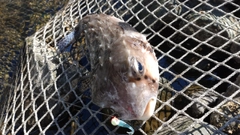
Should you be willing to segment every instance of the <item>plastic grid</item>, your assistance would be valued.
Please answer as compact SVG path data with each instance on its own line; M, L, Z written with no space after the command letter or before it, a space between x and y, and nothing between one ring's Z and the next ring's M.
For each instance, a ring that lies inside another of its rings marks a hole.
M148 35L148 40L154 47L159 63L160 74L162 78L160 85L159 92L160 92L155 113L148 121L128 121L137 130L134 134L238 134L240 128L239 119L240 114L239 103L239 63L239 32L240 28L239 21L239 14L240 8L238 1L216 0L205 1L169 0L138 1L112 0L78 1L72 0L60 11L42 28L33 35L26 39L26 47L22 50L27 53L21 57L21 67L15 85L14 92L8 102L8 106L2 128L2 134L16 134L18 133L29 134L122 134L127 133L125 129L111 126L109 122L113 113L108 109L102 109L91 103L89 88L89 63L76 64L74 61L82 61L86 59L85 44L83 40L78 40L74 45L73 52L58 54L54 48L57 42L71 31L82 17L91 13L104 13L117 16L129 23L140 32ZM83 83L79 84L79 80L84 77Z

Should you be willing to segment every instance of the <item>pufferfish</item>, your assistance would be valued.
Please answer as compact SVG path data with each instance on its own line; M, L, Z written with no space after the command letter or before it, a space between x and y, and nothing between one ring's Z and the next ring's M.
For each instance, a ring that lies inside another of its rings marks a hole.
M153 115L156 103L158 92L159 72L157 59L153 49L147 40L145 35L138 32L129 24L113 16L102 14L91 14L93 15L88 15L82 18L72 32L66 36L57 44L57 48L62 51L70 44L74 42L79 38L81 34L85 34L85 41L89 55L89 60L91 67L91 96L93 103L102 108L111 108L118 114L120 119L125 120L147 120Z

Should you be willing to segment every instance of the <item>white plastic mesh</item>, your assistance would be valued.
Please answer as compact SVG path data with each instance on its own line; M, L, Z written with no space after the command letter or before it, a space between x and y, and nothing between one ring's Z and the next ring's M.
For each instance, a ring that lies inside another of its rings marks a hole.
M6 111L2 112L4 122L1 127L2 134L76 134L83 135L94 134L99 135L104 134L126 134L126 129L111 126L110 121L113 114L111 110L107 109L102 109L91 103L91 98L89 88L89 83L91 80L89 63L86 57L87 53L85 49L84 37L79 39L73 46L73 51L61 54L57 53L55 47L58 41L69 33L77 24L79 20L84 16L91 13L103 13L116 16L124 20L129 23L140 32L148 35L148 40L154 47L158 59L161 79L159 91L159 97L154 115L147 121L128 121L136 130L135 134L239 134L240 130L240 96L239 92L240 78L239 73L240 61L239 52L240 48L239 43L240 21L240 6L238 1L228 0L156 0L150 1L144 0L140 1L114 0L90 0L80 1L72 0L60 11L42 28L33 35L26 39L26 45L23 51L25 55L21 55L21 63L15 84L14 90L9 90L10 94Z

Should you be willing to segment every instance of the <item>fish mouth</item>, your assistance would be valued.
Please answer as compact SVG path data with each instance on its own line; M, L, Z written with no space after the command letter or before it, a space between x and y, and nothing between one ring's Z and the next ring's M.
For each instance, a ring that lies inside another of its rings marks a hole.
M120 107L110 107L117 112L118 112L118 113L120 117L120 119L125 120L143 120L143 121L147 120L153 115L155 108L156 104L156 100L158 100L154 97L152 97L152 99L151 97L147 103L146 101L146 104L142 106L137 106L136 104L132 106L128 106L127 109L125 107L124 109ZM120 106L122 106L121 104Z
M155 109L156 103L156 98L151 98L148 102L145 108L145 112L144 110L143 115L138 119L143 120L148 120L153 114Z

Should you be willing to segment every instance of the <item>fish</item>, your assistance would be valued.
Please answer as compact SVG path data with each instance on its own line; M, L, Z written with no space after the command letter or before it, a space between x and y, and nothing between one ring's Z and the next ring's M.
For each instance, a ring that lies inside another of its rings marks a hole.
M147 40L146 36L140 33L129 24L120 19L110 15L102 14L91 14L83 17L79 22L72 32L71 32L58 42L56 46L59 52L63 52L65 48L72 44L83 34L85 38L85 44L86 42L91 68L91 83L90 87L91 91L91 98L94 104L102 108L110 108L114 110L122 120L147 120L153 115L155 108L157 98L159 91L158 92L159 82L159 75L158 62L153 48Z

